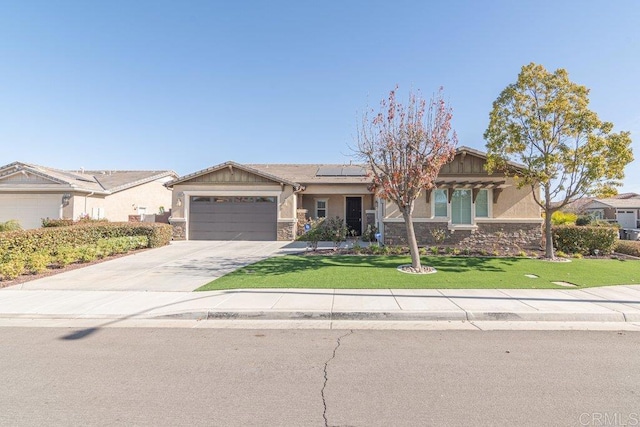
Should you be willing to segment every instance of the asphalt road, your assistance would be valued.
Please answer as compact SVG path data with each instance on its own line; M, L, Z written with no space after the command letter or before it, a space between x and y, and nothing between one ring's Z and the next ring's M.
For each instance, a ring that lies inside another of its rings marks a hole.
M534 332L428 331L246 330L115 328L80 331L73 329L0 327L0 425L267 425L318 426L327 425L352 426L428 425L441 426L472 425L640 425L640 333L621 332L539 331Z

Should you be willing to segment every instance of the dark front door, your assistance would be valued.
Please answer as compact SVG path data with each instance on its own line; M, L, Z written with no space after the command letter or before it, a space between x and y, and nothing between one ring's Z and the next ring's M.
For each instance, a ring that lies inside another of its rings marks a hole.
M361 235L362 229L362 197L346 197L346 224L350 231L355 229L356 235Z

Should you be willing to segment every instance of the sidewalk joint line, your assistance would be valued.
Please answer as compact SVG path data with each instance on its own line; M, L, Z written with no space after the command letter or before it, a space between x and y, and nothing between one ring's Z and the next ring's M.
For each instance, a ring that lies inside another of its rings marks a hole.
M446 299L457 307L465 313L465 317L466 321L471 322L471 321L469 318L469 314L466 309L465 309L453 301L452 298L442 293L442 291L438 289L435 290Z

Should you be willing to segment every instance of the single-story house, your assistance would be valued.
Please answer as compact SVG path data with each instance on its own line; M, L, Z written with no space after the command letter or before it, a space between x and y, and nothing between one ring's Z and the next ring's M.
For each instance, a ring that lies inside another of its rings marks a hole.
M110 170L98 171L67 171L19 162L16 162L0 167L0 221L18 220L24 229L39 228L43 218L58 219L76 219L87 215L95 219L105 218L111 221L127 221L130 215L154 214L171 207L171 191L166 188L164 184L176 178L177 174L172 171L114 171Z
M595 197L582 197L569 203L562 208L562 211L574 213L580 215L587 213L585 209L590 203L598 199ZM631 192L621 193L613 196L610 198L617 199L625 199L640 198L640 194L635 193Z
M377 227L386 245L404 243L405 229L401 214L394 205L375 196L368 170L360 165L298 164L241 164L229 161L179 178L166 184L173 192L171 224L174 228L174 239L207 240L294 240L307 218L342 217L349 228L361 235L369 225ZM467 147L460 147L452 162L442 167L434 189L426 192L415 202L414 223L419 244L426 245L435 242L438 234L444 234L444 243L471 247L495 245L525 248L539 247L541 237L541 210L534 200L531 188L517 188L515 180L500 173L488 174L485 169L486 154Z
M618 223L624 229L636 229L640 228L640 194L626 198L609 198L595 199L584 206L585 213L589 214L596 218Z

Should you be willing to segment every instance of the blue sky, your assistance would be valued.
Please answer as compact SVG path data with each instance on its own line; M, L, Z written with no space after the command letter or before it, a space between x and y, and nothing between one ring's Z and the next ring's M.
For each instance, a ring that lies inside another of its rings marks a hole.
M634 0L603 1L454 1L446 2L358 1L338 2L108 1L23 1L0 4L0 165L17 160L66 169L172 169L183 175L227 160L252 163L348 162L349 144L353 144L359 115L367 106L375 106L398 83L402 94L416 88L429 95L442 85L454 111L454 125L461 144L484 150L483 135L492 103L503 88L516 80L520 67L532 61L551 69L566 68L572 80L591 88L591 107L602 119L615 123L615 130L631 130L636 158L640 158L640 3ZM624 191L640 191L640 159L628 165Z

